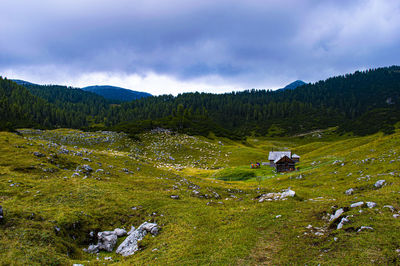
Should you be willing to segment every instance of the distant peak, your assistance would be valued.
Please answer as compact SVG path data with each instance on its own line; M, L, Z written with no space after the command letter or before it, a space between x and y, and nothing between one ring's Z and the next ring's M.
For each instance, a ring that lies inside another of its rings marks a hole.
M297 80L287 85L283 88L281 89L284 90L289 90L287 89L291 90L303 85L308 84L301 80Z

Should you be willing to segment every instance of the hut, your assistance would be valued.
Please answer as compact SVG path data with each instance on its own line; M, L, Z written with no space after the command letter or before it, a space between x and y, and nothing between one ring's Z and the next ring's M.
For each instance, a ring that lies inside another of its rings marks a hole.
M269 151L269 155L268 159L270 163L270 166L275 167L275 161L285 156L291 158L291 151L271 151L270 153Z
M295 161L287 156L286 155L277 160L273 163L275 163L275 167L277 172L285 172L294 171L295 169Z
M295 163L300 161L300 156L296 154L292 154L291 151L270 151L269 154L268 161L269 159L269 165L276 168L277 172L293 171L297 168L295 168Z

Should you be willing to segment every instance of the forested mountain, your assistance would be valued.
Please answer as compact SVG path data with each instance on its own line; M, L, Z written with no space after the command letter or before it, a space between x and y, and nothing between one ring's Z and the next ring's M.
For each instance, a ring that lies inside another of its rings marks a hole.
M45 100L48 102L53 104L66 112L73 112L92 117L91 122L103 122L103 117L105 117L109 109L111 103L114 102L108 100L103 97L91 92L84 91L77 88L55 85L44 85L28 84L23 86L28 89L32 94ZM88 121L85 125L89 123Z
M144 92L133 91L131 90L118 87L110 86L101 86L97 85L95 86L90 86L82 88L82 90L89 91L102 96L107 99L114 100L122 102L127 102L142 98L153 96L151 94Z
M70 127L75 128L88 126L85 114L71 110L63 111L55 105L39 97L32 95L26 88L19 85L12 81L0 77L0 130L11 130L20 127L37 127L41 128L64 127Z
M338 125L340 132L353 132L359 135L371 134L380 130L388 133L393 131L393 125L400 120L400 66L393 67L374 69L335 77L312 84L305 84L295 89L274 91L252 90L222 94L198 93L187 93L176 96L168 95L144 98L116 105L100 96L77 89L58 86L25 85L30 91L10 81L2 79L0 84L2 107L14 114L7 116L2 115L1 121L4 126L8 121L8 126L32 126L32 122L45 127L67 126L77 128L84 128L95 125L99 129L110 129L134 134L143 130L160 126L192 134L206 135L211 131L218 135L237 138L252 134L261 135L289 135ZM27 106L36 106L32 110Z

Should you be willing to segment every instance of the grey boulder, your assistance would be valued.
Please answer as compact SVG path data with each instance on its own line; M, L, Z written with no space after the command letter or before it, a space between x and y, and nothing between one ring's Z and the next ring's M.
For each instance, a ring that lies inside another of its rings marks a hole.
M147 234L147 233L151 233L152 235L156 235L158 232L158 225L154 223L151 223L145 222L136 229L132 228L132 229L129 233L128 237L124 240L118 248L117 247L116 253L123 255L121 256L126 256L133 255L138 249L138 242L142 240Z
M386 181L384 180L379 180L373 185L377 188L380 188L384 185Z

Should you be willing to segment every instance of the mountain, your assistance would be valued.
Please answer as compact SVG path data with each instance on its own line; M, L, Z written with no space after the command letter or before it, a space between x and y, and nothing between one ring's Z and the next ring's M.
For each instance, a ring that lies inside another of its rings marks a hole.
M82 90L89 91L97 94L102 96L107 99L120 101L123 102L127 102L142 98L144 98L152 96L151 94L144 92L133 91L128 89L112 86L102 86L97 85L93 86L90 86L82 88Z
M283 88L280 89L283 90L292 90L300 86L307 84L308 83L303 82L305 81L299 80L297 80L289 84Z
M25 86L28 85L38 85L27 81L16 79L12 79L10 80L18 84L19 85Z

